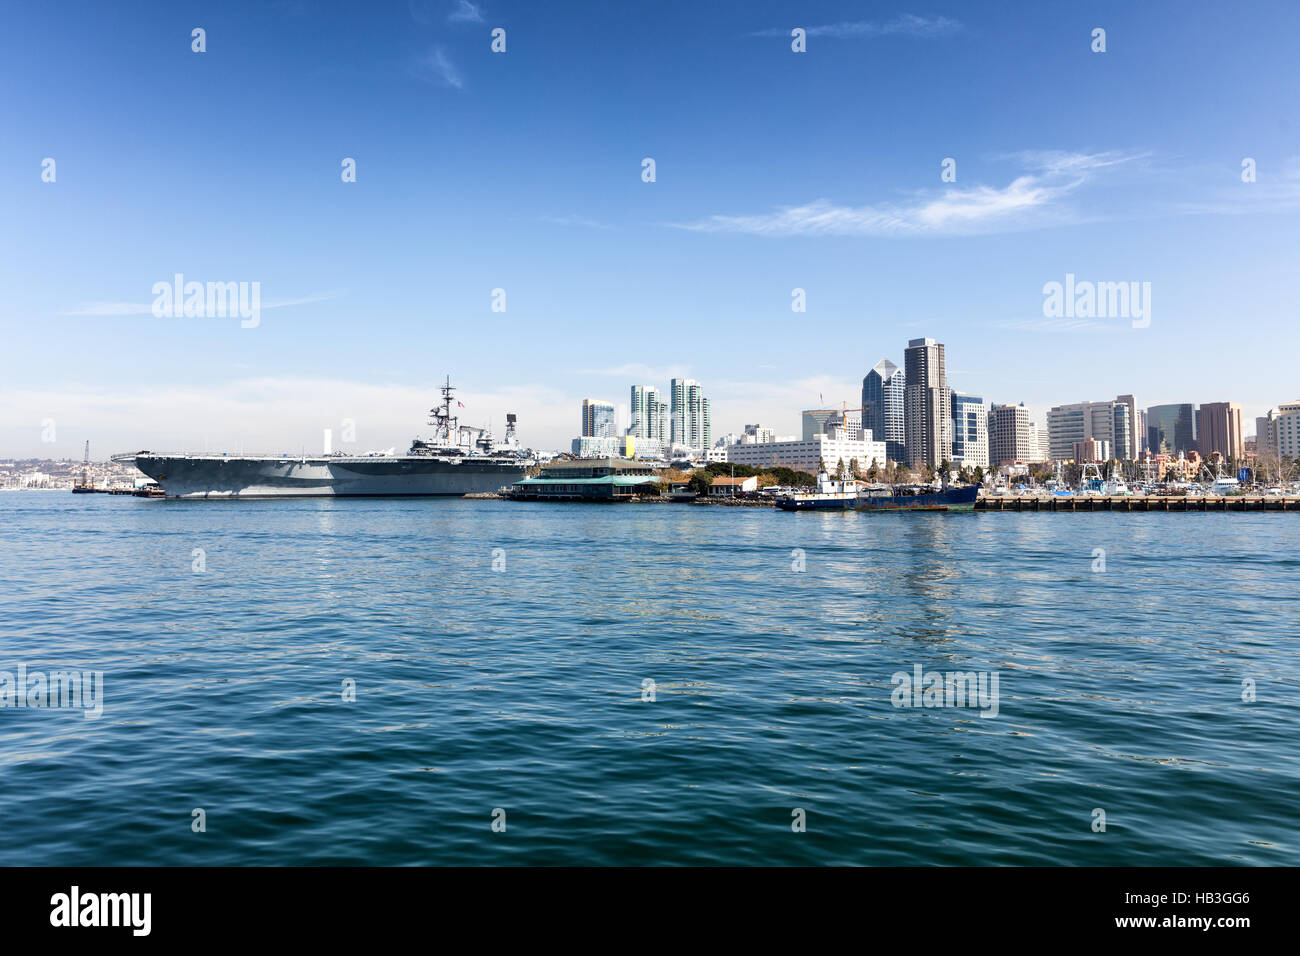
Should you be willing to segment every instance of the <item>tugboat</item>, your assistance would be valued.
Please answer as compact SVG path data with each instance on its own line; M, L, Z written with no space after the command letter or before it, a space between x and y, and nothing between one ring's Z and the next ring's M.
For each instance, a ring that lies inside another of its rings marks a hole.
M817 491L813 492L795 493L778 498L776 503L779 508L789 511L808 510L913 511L972 511L979 493L979 485L948 487L946 480L941 490L929 485L861 485L853 480L845 481L833 480L824 473L818 475Z
M854 508L862 490L857 481L853 479L843 480L830 478L824 471L817 475L816 490L811 492L795 491L777 498L776 505L785 510L849 510Z

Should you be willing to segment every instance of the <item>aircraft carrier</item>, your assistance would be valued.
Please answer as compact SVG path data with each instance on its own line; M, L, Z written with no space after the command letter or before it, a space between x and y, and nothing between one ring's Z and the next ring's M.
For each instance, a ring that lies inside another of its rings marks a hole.
M170 454L141 451L111 456L115 461L132 464L156 481L168 497L193 499L360 496L453 496L494 492L522 478L535 459L517 445L515 414L507 414L505 440L497 444L489 430L460 424L454 412L454 390L448 378L441 390L443 403L430 411L430 424L436 426L432 440L414 439L406 455L381 454L362 456L343 455L262 457L220 454Z

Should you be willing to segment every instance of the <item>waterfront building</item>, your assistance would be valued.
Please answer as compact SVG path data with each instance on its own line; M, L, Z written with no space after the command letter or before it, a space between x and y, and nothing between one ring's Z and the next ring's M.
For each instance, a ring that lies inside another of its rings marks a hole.
M1288 457L1293 460L1300 459L1300 401L1279 405L1276 426L1277 456L1282 457Z
M1208 458L1216 452L1228 459L1241 459L1244 455L1244 438L1241 406L1234 402L1202 403L1196 414L1197 446L1203 457Z
M865 473L873 463L883 467L886 461L885 443L867 438L857 440L841 437L836 429L832 434L820 433L807 440L783 441L733 445L726 448L728 462L762 468L786 467L816 475L822 462L832 475L841 461L847 471L855 460L860 473Z
M738 494L757 491L757 476L743 477L735 477L719 475L713 478L707 493L709 497L733 497Z
M639 439L654 439L664 443L671 439L668 427L669 403L663 400L660 392L655 386L645 385L632 385L630 391L630 421L628 433Z
M1029 410L1022 403L1018 405L994 405L990 408L988 421L989 441L989 457L991 465L996 467L1007 463L1037 461L1044 460L1038 458L1039 449L1034 427L1031 423Z
M653 485L657 482L656 472L647 464L617 457L595 458L555 461L543 466L538 476L524 478L510 486L509 497L527 500L587 500L610 501L625 500L637 495L654 493Z
M1148 451L1152 454L1183 455L1197 448L1197 439L1193 406L1190 402L1148 407L1147 412L1147 439Z
M1107 444L1116 459L1127 460L1134 458L1132 442L1133 428L1130 405L1119 400L1107 402L1083 402L1050 408L1047 415L1048 447L1048 460L1061 461L1073 458L1075 444L1086 439L1093 439Z
M951 458L952 417L951 412L951 394L946 377L944 345L931 338L911 339L905 352L904 419L905 457L912 468L924 463L936 469L943 461Z
M681 445L698 452L702 452L712 446L709 401L704 395L701 383L692 379L673 378L670 383L670 440L673 445Z
M951 463L958 469L964 467L988 469L989 465L988 414L982 398L953 391L951 398L953 423Z
M870 431L874 438L885 442L887 456L891 461L900 462L905 459L905 418L904 411L905 373L892 362L882 358L863 379L861 402L863 419L862 427Z
M613 437L615 433L615 408L612 403L593 399L584 399L582 403L582 419L580 435L584 437Z

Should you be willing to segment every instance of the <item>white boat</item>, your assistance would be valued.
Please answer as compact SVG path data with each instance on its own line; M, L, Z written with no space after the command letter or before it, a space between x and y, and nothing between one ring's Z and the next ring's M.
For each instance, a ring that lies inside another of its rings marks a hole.
M1112 467L1109 478L1107 479L1102 488L1102 494L1109 496L1127 496L1131 494L1128 486L1115 467Z
M1207 489L1207 493L1215 495L1227 495L1237 493L1240 489L1240 483L1237 478L1229 476L1219 476L1214 481Z

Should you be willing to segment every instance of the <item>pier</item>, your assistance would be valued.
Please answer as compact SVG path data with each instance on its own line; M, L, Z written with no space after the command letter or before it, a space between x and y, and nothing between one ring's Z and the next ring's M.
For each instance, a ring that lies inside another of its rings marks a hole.
M1059 511L1066 512L1089 511L1162 512L1249 512L1272 511L1300 513L1300 497L1289 496L1236 495L1226 496L1075 496L1071 497L1021 496L983 496L976 501L975 509L985 511Z

